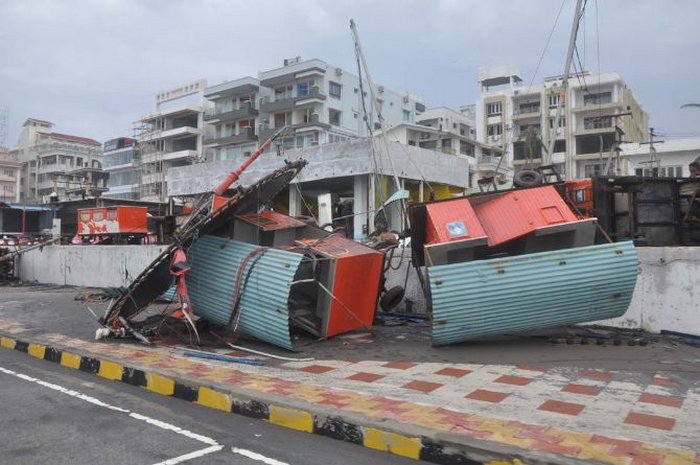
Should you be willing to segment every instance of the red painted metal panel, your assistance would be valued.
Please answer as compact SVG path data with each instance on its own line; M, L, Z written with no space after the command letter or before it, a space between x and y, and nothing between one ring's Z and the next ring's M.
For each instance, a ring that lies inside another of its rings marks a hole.
M329 337L356 329L363 328L371 328L374 318L382 272L383 260L382 254L377 252L360 255L349 255L336 259L335 273L332 292L335 297L332 301L326 329L325 337Z
M77 210L78 220L77 234L84 235L131 234L148 234L147 221L147 207L115 206L117 207L93 208L81 209Z
M334 261L333 275L328 284L333 295L331 299L325 330L322 337L328 337L361 328L370 328L373 322L383 270L384 254L356 242L337 235L330 235L320 239L304 239L297 242L308 246L316 252Z
M475 211L467 198L461 198L448 201L429 204L426 206L427 214L427 244L432 244L484 237L486 233L479 220Z
M553 186L545 186L537 188L518 190L503 193L493 199L474 205L474 209L488 237L488 246L495 246L528 234L542 227L577 221L578 219Z

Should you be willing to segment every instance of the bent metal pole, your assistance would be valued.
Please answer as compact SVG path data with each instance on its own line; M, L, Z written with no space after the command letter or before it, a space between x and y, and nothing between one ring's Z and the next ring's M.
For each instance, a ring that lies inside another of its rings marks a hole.
M212 191L218 196L222 196L227 189L235 182L239 179L240 175L259 157L272 142L288 128L284 126L272 136L260 145L260 147L252 154L235 170L229 173L227 177Z

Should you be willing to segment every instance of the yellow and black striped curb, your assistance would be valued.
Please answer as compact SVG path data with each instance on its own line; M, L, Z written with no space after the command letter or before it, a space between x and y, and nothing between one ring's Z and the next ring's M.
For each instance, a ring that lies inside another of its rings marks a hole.
M7 336L0 336L0 347L18 351L39 359L57 363L65 367L96 375L106 379L141 387L155 393L180 399L225 412L239 414L291 429L316 434L409 458L447 465L525 465L582 464L590 462L483 441L467 444L456 442L451 438L431 437L421 434L406 434L377 427L370 422L350 421L346 418L278 404L262 399L255 400L194 382L182 382L172 377L131 367L119 362L83 355L71 350Z

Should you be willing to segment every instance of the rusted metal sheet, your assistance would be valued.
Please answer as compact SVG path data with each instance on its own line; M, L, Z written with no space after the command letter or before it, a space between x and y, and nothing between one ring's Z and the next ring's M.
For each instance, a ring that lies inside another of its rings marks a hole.
M637 278L638 260L633 243L629 241L516 256L499 259L484 260L429 267L428 272L433 312L433 345L442 345L493 336L612 318L623 315L629 306Z
M203 236L191 245L188 257L192 268L187 277L187 285L193 309L198 316L210 322L239 330L248 335L292 351L292 342L290 337L288 303L291 284L304 255L273 248L265 248L216 236Z
M539 228L564 223L577 221L578 219L553 186L545 186L536 188L508 191L493 197L484 196L475 198L472 202L476 214L488 237L488 245L492 247L533 232Z
M264 211L259 213L247 213L236 216L241 220L258 227L263 231L274 231L282 229L297 228L307 225L302 221L297 219L274 211Z

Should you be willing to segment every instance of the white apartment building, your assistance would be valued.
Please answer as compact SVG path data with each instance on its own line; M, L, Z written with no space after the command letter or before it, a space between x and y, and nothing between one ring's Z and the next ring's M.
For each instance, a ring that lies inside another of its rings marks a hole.
M525 87L516 66L506 65L496 67L479 69L480 96L476 107L477 139L485 143L504 148L508 164L517 170L541 165L544 149L554 137L553 151L550 162L558 168L559 172L571 179L583 178L601 172L610 153L616 151L620 142L643 142L648 140L648 117L621 76L615 72L593 75L587 72L569 76L567 94L562 96L562 75L545 78L542 82ZM558 103L563 96L561 115L557 128L553 130ZM625 170L618 166L618 172Z
M690 176L688 165L693 161L700 158L700 137L692 137L694 138L668 139L662 142L654 143L653 150L651 144L627 143L621 145L621 156L629 162L629 174L640 176L653 176L655 170L658 177L686 177Z
M459 112L446 107L427 108L423 113L416 115L416 123L410 123L404 122L393 126L386 131L390 140L405 144L443 153L467 158L469 162L469 172L464 174L468 180L468 186L475 187L478 180L483 178L495 176L497 170L502 173L505 169L501 170L498 166L503 151L499 147L476 141L475 121L473 116L467 111Z
M6 148L1 146L0 147L0 202L19 202L19 187L20 171L22 164L11 158Z
M377 109L368 96L369 88L366 80L361 83L358 76L319 59L303 60L297 57L285 60L282 67L267 71L260 71L257 78L245 77L207 88L204 95L213 103L213 108L205 113L204 120L211 124L210 133L205 140L208 160L226 160L252 153L259 142L263 141L286 125L290 130L278 141L284 149L301 149L323 144L343 141L352 138L370 135L372 131L378 129ZM378 85L377 89L382 115L387 125L415 122L417 114L425 110L419 98L408 93L399 93ZM364 119L363 98L369 117L369 122Z
M187 83L172 89L159 92L155 97L155 111L146 115L141 118L142 127L137 139L141 170L139 199L149 201L165 201L167 197L167 188L165 174L169 168L183 166L203 161L204 114L206 102L203 96L207 81L202 79Z
M105 197L130 200L138 200L140 193L141 165L135 139L127 137L120 137L105 142L103 149L103 166L105 171L109 173L108 187L109 189L104 195Z
M45 202L97 196L107 190L107 174L103 171L101 162L102 144L95 140L89 138L53 132L54 123L31 118L26 120L23 126L18 145L10 150L11 157L22 163L20 182L20 202Z

